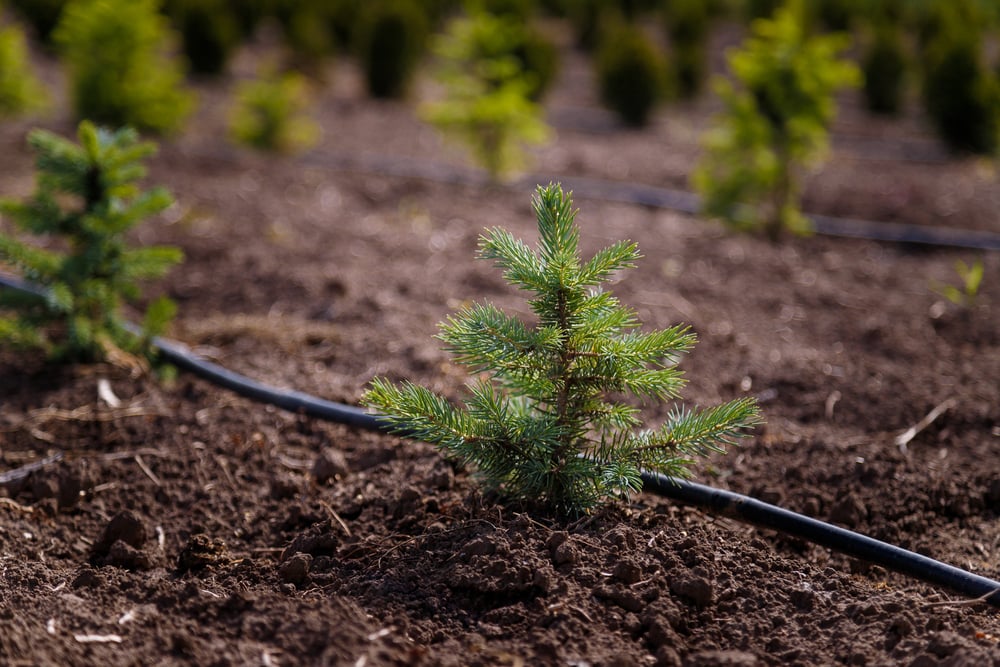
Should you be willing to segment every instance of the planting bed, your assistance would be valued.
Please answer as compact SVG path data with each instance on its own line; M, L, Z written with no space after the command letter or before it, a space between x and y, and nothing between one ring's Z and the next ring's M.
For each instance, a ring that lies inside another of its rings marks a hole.
M307 418L245 400L184 373L164 384L113 366L54 367L31 355L0 352L0 472L61 452L64 458L19 480L4 479L0 493L0 663L12 665L154 664L243 665L539 665L1000 664L1000 621L994 608L802 542L648 495L571 522L481 496L467 473L444 462L431 447ZM996 579L1000 566L1000 255L819 237L774 244L677 213L577 197L585 250L625 237L638 241L645 258L613 288L652 329L687 321L701 340L686 360L688 403L708 405L746 393L758 395L767 424L740 448L700 465L695 478L821 518ZM460 157L417 121L408 106L365 101L348 66L340 67L322 100L323 144L305 158L268 159L227 148L221 138L226 84L203 89L203 110L191 130L164 143L149 180L169 186L180 202L166 216L138 230L137 241L181 245L188 260L158 286L180 304L172 336L228 368L277 385L352 404L374 374L415 380L457 399L466 378L432 338L437 323L467 300L488 300L521 313L527 309L490 264L473 260L479 230L496 224L533 239L530 186L457 185L341 168L376 153L456 166ZM999 231L997 180L984 164L948 158L922 131L917 117L892 124L868 119L849 95L837 127L832 162L808 182L806 208L818 213ZM624 132L594 106L584 67L571 58L549 103L559 139L539 154L537 171L683 187L711 101L667 111L645 132ZM0 192L22 195L31 189L31 158L22 139L28 124L0 126ZM928 281L955 282L954 262L984 260L987 274L976 306L958 309L931 292ZM901 449L894 438L947 399L950 407ZM73 123L59 116L46 125L69 135ZM651 424L665 417L667 406L648 406Z

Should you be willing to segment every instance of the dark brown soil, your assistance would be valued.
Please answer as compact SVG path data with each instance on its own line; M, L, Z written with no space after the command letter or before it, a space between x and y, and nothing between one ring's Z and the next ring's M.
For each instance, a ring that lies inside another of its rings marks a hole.
M7 665L812 665L817 664L1000 665L1000 619L993 609L863 562L648 495L570 523L481 495L468 473L445 462L431 447L309 419L245 400L186 374L166 384L111 366L55 367L34 356L2 352L0 356L0 470L12 470L60 451L65 458L19 480L4 479L0 493L0 663ZM689 322L701 340L685 363L688 403L706 405L747 393L759 396L768 423L743 447L705 462L695 478L827 520L996 579L1000 570L1000 256L816 237L773 244L754 236L732 236L715 223L658 210L578 197L584 245L589 252L620 238L637 240L646 258L612 288L651 328ZM375 374L414 380L459 399L465 377L432 338L437 323L467 300L489 300L521 314L526 306L490 265L473 259L480 229L499 224L530 240L535 231L528 188L445 184L337 167L374 154L458 166L462 156L419 122L411 104L366 101L349 64L341 64L320 99L324 141L302 158L265 158L227 147L222 137L229 82L202 86L202 110L189 131L163 143L149 181L169 186L180 203L137 233L137 241L179 244L188 260L159 286L181 307L172 335L214 361L263 381L353 404ZM870 119L850 95L838 122L831 161L809 180L806 205L812 212L997 231L1000 188L989 164L949 157L925 132L917 115L893 123ZM666 109L646 132L625 131L595 106L583 61L572 55L548 104L559 138L537 155L538 171L683 187L712 101ZM0 126L0 192L21 196L33 186L25 123ZM976 305L960 309L931 291L929 281L955 282L954 262L983 259L987 272ZM901 450L894 438L947 399L954 403ZM45 125L70 134L72 123L60 114ZM113 408L98 391L103 382L121 402ZM651 424L664 417L668 406L648 406Z

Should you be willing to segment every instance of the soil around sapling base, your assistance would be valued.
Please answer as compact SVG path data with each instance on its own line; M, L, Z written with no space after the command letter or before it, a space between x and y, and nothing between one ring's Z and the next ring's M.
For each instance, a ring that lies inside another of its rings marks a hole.
M954 594L794 539L645 495L570 522L481 494L469 473L444 460L430 446L316 421L242 399L186 374L162 383L108 365L55 367L33 354L0 352L0 470L10 470L60 450L64 459L3 486L0 496L0 661L6 664L557 665L1000 664L1000 618L987 606L962 604ZM610 287L652 329L688 322L700 341L681 366L687 373L686 403L707 406L747 393L759 396L767 423L745 444L696 468L695 478L835 523L993 578L1000 576L1000 430L1000 258L984 254L985 278L976 306L958 309L930 291L930 280L954 282L953 264L976 253L816 237L777 243L728 233L714 223L653 209L577 198L585 252L627 237L638 242L645 258ZM226 367L270 383L354 404L373 375L413 380L460 400L466 375L433 340L437 322L472 299L530 316L524 301L487 262L473 260L480 230L498 224L531 241L535 232L529 191L445 184L323 167L323 161L263 157L229 148L221 141L225 83L204 86L202 112L187 133L163 143L149 182L169 186L180 203L136 233L136 241L179 244L188 260L157 287L180 305L172 336ZM915 120L883 126L848 104L838 124L832 160L806 190L817 212L998 230L991 201L997 189L969 160L862 160L849 148L863 139L934 146ZM675 184L696 154L692 138L706 111L700 104L665 111L645 133L608 124L566 126L538 158L540 171ZM459 155L419 124L407 104L365 101L349 66L341 66L320 103L326 138L315 154L395 154L457 164ZM27 193L33 183L21 126L1 127L3 193ZM572 60L549 103L555 116L604 120L580 81L584 71ZM900 450L894 438L948 398L955 404ZM670 406L648 405L643 418L659 424ZM97 391L104 380L121 403L113 408ZM73 124L57 117L49 126L68 134Z

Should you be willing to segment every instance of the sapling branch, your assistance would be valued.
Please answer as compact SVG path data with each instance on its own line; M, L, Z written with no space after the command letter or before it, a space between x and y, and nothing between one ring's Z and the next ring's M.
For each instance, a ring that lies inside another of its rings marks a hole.
M584 262L579 255L579 230L570 198L557 185L538 188L534 201L540 240L536 250L501 229L488 229L481 238L479 257L492 260L511 284L534 294L529 303L538 320L532 327L488 304L475 304L442 322L440 337L459 362L489 376L469 386L471 396L461 409L426 389L410 383L397 386L376 377L362 400L385 414L379 418L398 434L431 442L457 460L474 466L485 483L511 497L539 501L565 514L586 511L607 500L640 491L642 470L649 468L672 477L684 476L697 457L725 449L761 421L755 400L744 398L700 412L675 407L660 430L636 432L638 407L609 399L616 394L661 400L677 398L684 379L675 365L696 339L682 326L640 334L637 315L599 288L615 271L633 267L640 254L635 243L617 242Z
M134 367L137 354L152 355L151 338L162 331L175 312L172 303L165 299L154 300L146 310L143 330L138 336L129 331L120 312L124 302L140 298L139 281L160 277L183 257L179 249L170 246L128 248L123 235L142 220L169 207L173 200L164 188L140 192L136 182L146 174L140 161L155 150L151 144L140 142L134 130L106 131L84 121L78 129L78 145L40 129L30 133L29 142L38 155L38 188L36 194L24 202L0 201L0 212L25 233L61 237L66 252L41 248L0 232L0 259L20 271L25 279L40 286L39 292L26 295L0 294L0 342L43 347L52 357L76 360L127 360Z

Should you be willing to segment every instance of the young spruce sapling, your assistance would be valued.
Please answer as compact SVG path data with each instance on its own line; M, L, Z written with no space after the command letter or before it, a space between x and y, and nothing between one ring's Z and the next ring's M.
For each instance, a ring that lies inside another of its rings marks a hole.
M183 257L178 248L162 246L128 247L124 236L136 223L169 207L173 200L163 187L141 192L136 183L146 173L140 161L154 151L153 144L140 142L133 130L106 131L84 120L78 131L79 145L48 132L35 129L28 140L38 155L37 192L24 202L0 201L0 213L24 233L60 238L61 249L32 245L17 237L0 232L0 261L21 272L24 278L42 288L42 294L0 293L0 342L45 348L53 358L68 360L135 360L134 354L151 355L150 339L164 328L174 314L175 304L164 297L152 302L146 310L141 334L130 332L121 313L123 302L140 298L139 281L160 277Z
M860 75L856 65L837 56L849 43L846 35L813 35L808 32L804 17L805 3L792 1L778 10L772 18L754 20L747 43L727 57L737 83L720 80L717 86L724 107L706 136L706 153L696 168L692 180L703 200L702 211L740 230L761 229L774 241L786 230L798 233L811 232L811 224L800 210L802 171L822 160L828 149L828 128L836 111L835 94L841 87L857 85Z
M443 83L444 94L441 100L426 104L422 110L423 117L446 135L468 146L477 163L484 167L493 181L499 181L521 167L527 160L527 146L546 143L551 134L540 105L533 100L541 82L537 73L529 71L517 52L527 45L525 27L512 18L473 9L469 16L453 19L445 32L433 45L440 62L435 75Z
M470 385L471 394L463 410L415 383L396 385L376 377L364 397L365 404L382 412L386 423L397 433L432 443L462 463L474 465L486 485L510 497L538 501L566 514L586 511L609 499L640 491L643 468L682 478L695 458L734 442L760 421L757 403L745 397L702 411L675 406L662 427L639 431L638 407L615 399L629 394L642 399L676 399L685 381L676 366L682 354L693 346L696 337L683 325L643 334L636 314L600 288L615 272L632 267L640 255L634 242L619 241L584 261L578 250L579 232L570 198L557 184L539 188L533 202L541 241L536 251L502 228L489 229L481 238L479 257L495 261L509 283L534 294L529 303L538 321L532 326L488 304L471 305L442 323L439 337L456 358L481 377Z

